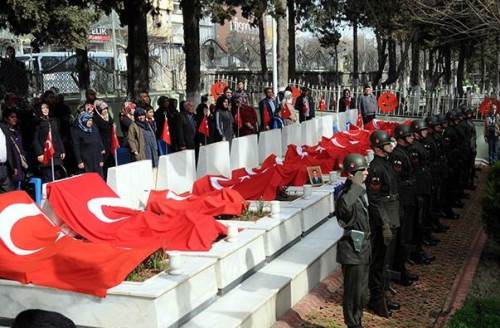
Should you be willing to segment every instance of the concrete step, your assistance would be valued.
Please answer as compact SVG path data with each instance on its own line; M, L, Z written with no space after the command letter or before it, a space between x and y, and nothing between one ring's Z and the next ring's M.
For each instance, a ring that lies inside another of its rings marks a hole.
M253 327L257 328L270 327L282 315L295 304L323 279L339 267L335 260L336 252L336 243L341 236L342 229L338 225L335 218L328 220L301 240L291 248L262 268L250 277L182 326L188 328L213 327L222 327L226 328L241 327Z

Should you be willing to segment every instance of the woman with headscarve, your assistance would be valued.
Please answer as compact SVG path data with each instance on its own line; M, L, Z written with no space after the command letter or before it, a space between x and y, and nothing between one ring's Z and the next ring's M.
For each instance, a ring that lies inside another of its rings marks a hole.
M114 155L111 150L112 139L113 119L110 115L109 110L109 106L104 101L100 100L95 100L95 111L92 117L93 118L93 122L98 131L102 141L105 151L103 158L104 164L103 173L104 171L104 177L106 177L107 169L115 165L114 159Z
M98 130L94 125L92 116L86 112L81 112L76 120L71 132L73 144L73 148L78 167L82 172L95 172L104 177L103 172L103 156L105 153L105 149Z
M231 112L230 107L230 100L226 96L222 96L218 99L215 114L215 118L217 130L221 137L223 141L228 141L230 145L234 135L233 129L234 119Z
M52 176L51 161L44 161L44 147L50 130L52 141L52 146L54 150L53 162L55 168L62 166L62 161L65 157L65 150L59 131L57 121L49 117L49 106L46 102L42 102L35 110L37 118L37 123L35 128L33 146L40 170L43 182L49 182L60 177L57 169L55 172L55 177Z
M293 103L292 92L287 90L284 93L283 101L282 99L281 104L281 105L279 113L280 116L283 120L285 125L289 125L294 123L297 121L297 117Z
M126 101L121 108L119 122L120 120L120 126L123 136L123 141L121 145L126 146L127 142L127 138L128 132L130 126L134 120L134 113L136 108L136 104L130 101Z
M158 162L158 151L155 133L153 131L146 119L146 113L143 108L137 107L134 113L135 121L130 125L127 137L131 153L133 157L136 161L147 159L152 160L153 167L156 167Z

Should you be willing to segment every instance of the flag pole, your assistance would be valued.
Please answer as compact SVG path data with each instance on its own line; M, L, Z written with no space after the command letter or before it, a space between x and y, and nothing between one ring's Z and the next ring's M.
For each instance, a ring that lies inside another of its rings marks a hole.
M118 166L117 154L117 150L115 148L114 152L115 166Z
M55 180L55 173L54 164L53 155L51 158L51 168L52 178L52 182L56 181Z
M243 124L240 114L240 106L238 106L237 110L238 120L237 124L238 138L240 137L240 131L241 127L239 126L239 122L242 122L240 123Z

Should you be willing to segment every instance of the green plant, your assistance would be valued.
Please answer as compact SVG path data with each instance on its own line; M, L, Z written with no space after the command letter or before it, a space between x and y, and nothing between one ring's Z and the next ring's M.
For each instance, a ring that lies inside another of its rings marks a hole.
M500 297L481 298L476 298L472 297L467 300L462 308L456 312L448 323L448 328L493 328L500 327Z
M490 168L485 187L485 192L482 204L482 221L486 232L489 238L493 239L496 243L500 244L500 173L500 161L497 161L495 165Z
M167 260L167 256L163 250L157 250L142 262L127 276L126 281L143 281L147 279L160 272L165 271L168 267Z

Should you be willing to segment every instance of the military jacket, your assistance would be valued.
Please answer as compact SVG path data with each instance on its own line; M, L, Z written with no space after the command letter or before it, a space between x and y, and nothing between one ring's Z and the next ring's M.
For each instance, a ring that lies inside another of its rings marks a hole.
M336 212L339 225L347 232L345 236L341 238L337 244L337 262L341 264L369 264L371 255L370 232L370 227L368 209L368 201L365 189L360 186L348 181L345 187L336 200ZM347 234L352 230L361 231L365 233L365 239L359 253L355 250L352 238Z
M397 175L397 180L400 198L401 205L412 206L416 205L416 192L415 169L411 160L409 151L408 147L404 147L398 144L394 149L390 157L390 161Z
M427 150L422 142L416 139L408 148L410 155L410 159L411 159L415 169L415 174L416 190L417 194L422 195L426 195L431 193L432 177L430 170L430 154Z
M384 158L376 155L369 165L368 171L369 173L365 183L366 185L369 204L370 223L372 227L377 226L381 226L388 223L391 227L399 227L400 223L399 218L399 195L397 177L390 163L388 158Z
M441 133L435 132L432 134L432 138L434 139L437 149L439 175L442 180L448 176L448 169L447 160L444 148L443 139L443 134Z

